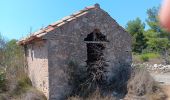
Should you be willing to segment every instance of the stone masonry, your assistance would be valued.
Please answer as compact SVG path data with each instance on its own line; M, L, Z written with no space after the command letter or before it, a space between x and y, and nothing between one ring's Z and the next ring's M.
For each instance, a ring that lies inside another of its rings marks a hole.
M47 96L48 100L63 100L69 95L72 88L68 83L68 79L67 75L66 70L69 67L68 64L71 61L75 61L81 66L86 66L88 62L91 57L88 56L91 49L87 46L89 42L84 39L88 37L88 35L93 38L90 42L92 44L98 44L98 47L105 47L99 50L102 51L102 54L97 56L106 61L108 67L105 69L108 71L107 76L107 80L110 80L114 75L114 69L122 66L123 65L131 65L132 60L131 51L131 36L113 19L111 17L108 13L101 9L99 5L95 4L94 6L87 7L80 11L62 19L61 20L50 25L34 33L30 36L18 42L21 46L22 44L25 48L26 55L28 66L28 74L34 86L41 91ZM98 37L102 37L106 39L102 41L94 41L92 40ZM100 35L97 34L100 33Z

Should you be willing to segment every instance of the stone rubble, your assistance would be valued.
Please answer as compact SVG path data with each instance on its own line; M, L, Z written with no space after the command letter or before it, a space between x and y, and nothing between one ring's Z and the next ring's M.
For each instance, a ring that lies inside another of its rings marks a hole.
M170 65L158 64L153 64L153 65L145 63L140 63L134 64L133 62L132 67L138 66L146 68L149 72L163 73L165 73L170 72Z

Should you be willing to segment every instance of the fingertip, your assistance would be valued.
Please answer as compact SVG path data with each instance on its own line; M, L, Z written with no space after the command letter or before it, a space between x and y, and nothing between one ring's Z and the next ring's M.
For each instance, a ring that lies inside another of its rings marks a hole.
M160 25L167 30L170 31L170 0L164 0L164 1L161 7L159 14Z

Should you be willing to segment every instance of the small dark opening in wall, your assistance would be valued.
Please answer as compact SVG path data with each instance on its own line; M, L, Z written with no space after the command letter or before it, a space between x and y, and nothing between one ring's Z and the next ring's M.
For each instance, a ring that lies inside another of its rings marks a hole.
M87 69L89 74L92 79L91 81L95 81L95 83L102 84L103 80L107 79L106 78L104 74L105 74L105 71L106 73L105 67L107 67L107 66L104 56L104 52L106 44L108 41L105 35L104 35L97 29L95 29L92 33L88 34L86 38L84 40L87 45L87 62L86 60L87 65Z
M105 48L105 43L109 40L107 40L105 35L104 35L97 29L95 29L92 33L88 34L86 38L84 40L87 44L87 62L92 62L97 61L103 59L102 56L103 58L103 51Z
M34 54L34 46L35 45L31 44L31 56L33 62Z
M24 46L24 51L25 57L28 57L29 55L29 51L27 45Z
M108 42L108 40L107 40L105 35L101 33L99 29L94 29L94 31L92 33L88 34L86 38L85 37L84 41L103 41Z

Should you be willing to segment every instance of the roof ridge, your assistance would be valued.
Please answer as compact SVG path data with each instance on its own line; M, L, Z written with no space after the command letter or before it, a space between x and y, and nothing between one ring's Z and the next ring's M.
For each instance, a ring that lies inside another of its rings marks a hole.
M86 7L84 9L80 10L79 11L72 14L68 16L64 17L60 20L59 20L51 24L49 25L54 25L54 23L58 24L62 23L64 21L66 21L71 18L75 17L80 14L86 11L88 11L92 9L96 8L96 6L90 6ZM59 21L60 21L59 23L58 21ZM56 23L56 22L57 22L57 23Z
M31 35L25 38L21 39L18 43L20 45L24 44L29 41L26 41L31 39L29 38L35 37L39 35L41 36L45 35L45 33L47 33L58 27L59 27L67 23L68 22L69 22L83 15L84 15L84 13L93 9L99 9L100 7L100 5L96 3L96 4L92 6L88 6L83 9L71 14L71 15L64 17L61 19L51 24L50 24L44 28L42 28L35 32L31 33ZM41 35L42 33L43 35Z

